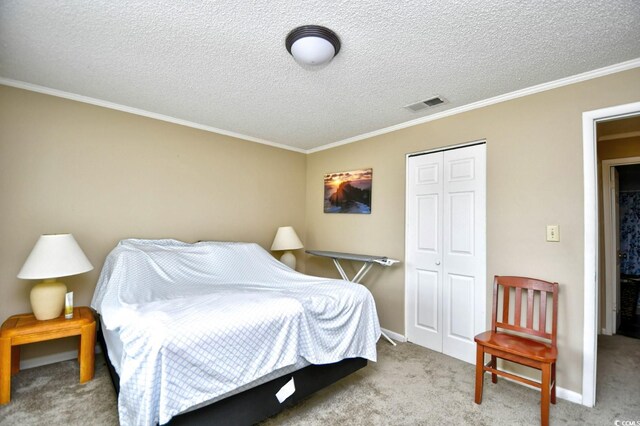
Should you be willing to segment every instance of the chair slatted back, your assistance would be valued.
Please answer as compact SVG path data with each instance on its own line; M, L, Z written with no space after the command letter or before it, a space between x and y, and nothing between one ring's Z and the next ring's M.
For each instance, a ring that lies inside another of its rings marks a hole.
M540 338L550 340L553 347L556 347L557 325L558 290L558 284L531 278L511 276L496 276L494 280L493 297L492 328L494 332L500 329L536 336ZM550 295L552 302L551 317L551 331L547 332L547 323L549 319L547 313L547 300ZM523 322L523 309L527 311ZM500 308L499 299L502 303ZM536 304L538 309L534 310ZM537 311L537 322L535 317ZM513 311L513 318L510 317Z

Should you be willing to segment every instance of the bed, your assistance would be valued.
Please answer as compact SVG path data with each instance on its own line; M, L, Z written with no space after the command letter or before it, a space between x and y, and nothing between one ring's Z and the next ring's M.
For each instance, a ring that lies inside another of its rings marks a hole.
M279 262L255 243L203 242L191 244L173 240L150 240L128 239L120 242L106 258L91 304L99 316L100 334L118 393L119 420L122 425L146 425L178 423L192 419L202 423L232 413L234 418L224 417L226 424L246 424L258 421L314 391L366 365L367 360L376 361L376 343L381 334L373 298L365 287L347 281L308 276L294 271Z

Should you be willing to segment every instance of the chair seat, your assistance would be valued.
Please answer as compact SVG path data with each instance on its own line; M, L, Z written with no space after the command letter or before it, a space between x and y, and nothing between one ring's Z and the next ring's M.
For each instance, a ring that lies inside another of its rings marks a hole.
M475 403L481 405L485 372L490 374L492 383L497 383L499 375L540 389L540 418L541 426L549 426L549 412L550 404L556 404L557 319L558 305L558 283L545 281L533 278L513 276L494 276L491 324L491 330L475 336L476 348ZM540 371L540 381L520 375L516 372L498 368L498 358L535 369ZM486 363L485 355L490 355L490 361Z
M531 339L515 335L502 332L487 331L478 335L474 339L476 343L512 354L534 359L543 362L555 362L557 358L557 349L546 343Z

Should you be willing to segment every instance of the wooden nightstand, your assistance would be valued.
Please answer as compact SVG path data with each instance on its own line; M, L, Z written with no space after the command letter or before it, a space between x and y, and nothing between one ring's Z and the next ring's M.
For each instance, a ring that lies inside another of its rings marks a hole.
M84 383L92 379L94 374L94 357L96 333L96 325L93 313L89 307L76 307L72 319L65 319L63 315L54 319L42 321L36 320L33 314L20 314L9 317L2 325L0 329L0 404L7 404L10 400L11 375L17 374L19 370L20 345L56 339L70 336L79 335L80 339L78 357L80 368L80 382Z

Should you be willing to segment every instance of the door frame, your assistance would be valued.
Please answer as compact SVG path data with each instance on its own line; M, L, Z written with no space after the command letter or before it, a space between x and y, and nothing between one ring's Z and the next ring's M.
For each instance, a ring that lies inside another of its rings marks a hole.
M409 184L410 174L409 161L412 156L428 154L445 151L463 148L481 144L485 144L485 167L486 169L487 159L488 144L486 139L480 139L463 143L439 147L407 153L405 155L405 228L404 232L405 242L405 257L409 250L407 237L409 218L409 209L407 208L409 193ZM486 249L487 236L486 229L487 218L486 217L486 201L487 179L485 175L485 190L484 233L484 252L485 254L482 275L485 282L485 297L483 310L485 314L484 322L486 327L489 321L486 314L487 304L487 300L486 295L487 291L486 272L486 264L487 260ZM407 282L408 278L408 266L406 260L404 263L404 272L405 276L404 280L405 318L405 341L408 341L408 326L409 321L407 305L408 301L408 287Z
M584 201L584 306L582 404L592 408L595 404L597 356L598 311L598 206L597 183L597 137L596 126L597 122L634 116L640 114L640 102L626 104L586 112L582 114L583 152Z
M603 160L602 165L603 214L603 223L605 250L604 249L605 265L605 323L602 329L602 334L609 335L615 334L616 319L613 307L619 285L618 277L616 277L616 264L618 255L614 243L614 225L619 226L618 221L613 221L611 216L613 204L616 200L613 199L610 194L611 174L611 168L618 166L636 164L640 164L640 157L628 157L622 158Z

